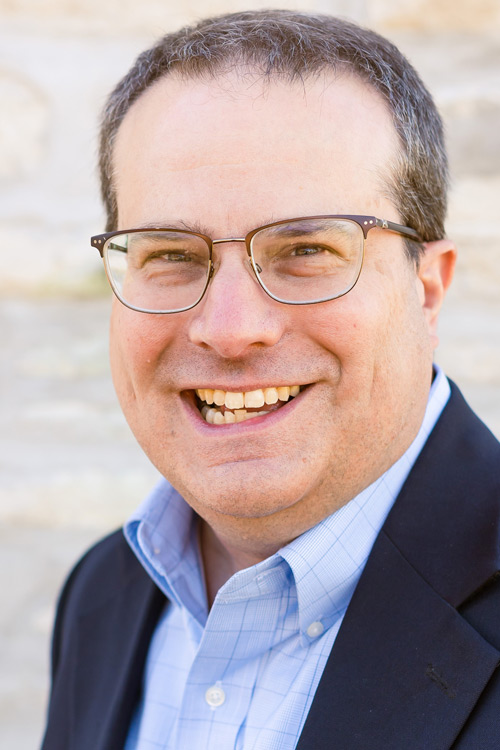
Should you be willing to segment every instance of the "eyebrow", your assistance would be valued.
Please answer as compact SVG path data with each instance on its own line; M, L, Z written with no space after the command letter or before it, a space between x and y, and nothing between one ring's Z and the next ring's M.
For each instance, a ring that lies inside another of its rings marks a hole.
M267 231L271 234L286 237L292 237L301 236L307 233L311 234L317 232L318 226L313 224L311 221L304 221L306 222L296 223L292 226L286 224L269 227Z
M134 228L149 230L159 229L157 230L166 229L174 229L185 230L208 235L210 234L207 228L197 222L190 224L182 220L167 221L143 223Z
M210 228L196 221L190 223L181 219L177 219L172 221L150 222L142 223L134 228L147 230L156 229L178 229L185 230L205 235L213 239L218 239ZM263 226L274 223L276 220L273 216L263 222L257 226ZM230 236L243 236L245 235L232 233ZM255 227L250 227L244 234L246 234Z
M301 222L296 222L291 226L286 224L271 227L267 230L272 235L287 238L301 237L305 235L314 235L331 227L332 222L330 219L330 226L324 227L325 219L322 226L322 220L312 219ZM346 230L345 224L340 219L337 223L336 230L345 235L350 237L350 232Z

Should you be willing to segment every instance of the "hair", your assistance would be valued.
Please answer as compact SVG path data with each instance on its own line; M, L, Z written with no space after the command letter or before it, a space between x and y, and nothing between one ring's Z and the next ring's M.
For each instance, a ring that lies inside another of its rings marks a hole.
M354 75L378 92L388 106L400 143L397 160L385 178L386 194L398 210L402 222L417 230L424 242L443 238L447 199L448 169L442 121L432 98L416 71L395 45L377 33L336 17L283 10L258 10L228 14L203 20L196 24L166 35L139 56L130 70L110 94L103 113L100 135L99 158L102 197L107 214L107 232L117 228L117 209L115 188L113 182L113 147L118 130L131 105L158 80L174 72L188 79L215 78L232 68L249 68L266 79L280 79L290 83L326 72ZM418 242L406 241L407 253L417 264L422 247Z

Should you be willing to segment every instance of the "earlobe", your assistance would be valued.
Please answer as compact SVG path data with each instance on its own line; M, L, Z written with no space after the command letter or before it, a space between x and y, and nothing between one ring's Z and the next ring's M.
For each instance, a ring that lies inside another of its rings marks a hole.
M421 283L421 297L422 307L427 324L433 348L438 345L437 326L439 314L444 297L453 277L457 253L455 246L450 240L445 239L436 241L425 243L425 249L420 261L418 276Z

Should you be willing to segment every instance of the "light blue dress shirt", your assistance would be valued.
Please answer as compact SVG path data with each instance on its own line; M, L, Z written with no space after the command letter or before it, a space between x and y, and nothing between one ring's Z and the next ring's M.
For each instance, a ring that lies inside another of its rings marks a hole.
M437 367L421 429L406 453L383 475L342 508L267 559L232 576L219 591L209 613L197 539L196 517L180 495L164 480L125 525L125 536L140 562L169 600L152 638L145 668L142 696L131 725L124 750L294 750L323 671L349 603L376 538L406 478L450 395L449 383Z

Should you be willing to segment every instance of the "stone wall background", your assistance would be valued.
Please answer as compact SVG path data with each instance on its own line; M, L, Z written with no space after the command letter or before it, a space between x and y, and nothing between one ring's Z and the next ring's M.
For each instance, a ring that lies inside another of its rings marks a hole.
M49 636L56 593L69 566L92 540L120 523L151 486L156 475L130 435L116 403L108 375L107 330L109 295L104 293L99 259L88 243L89 235L104 228L95 174L96 122L106 94L141 50L163 32L207 14L269 5L337 13L368 25L392 38L416 65L445 115L454 177L447 233L458 242L460 255L457 276L441 320L441 344L437 357L495 433L500 436L500 254L497 236L500 214L500 0L304 0L300 3L215 0L177 3L167 0L0 0L0 344L2 355L0 374L0 585L3 592L0 625L0 746L25 750L39 745L47 692Z

